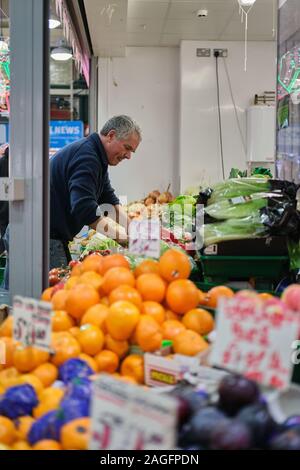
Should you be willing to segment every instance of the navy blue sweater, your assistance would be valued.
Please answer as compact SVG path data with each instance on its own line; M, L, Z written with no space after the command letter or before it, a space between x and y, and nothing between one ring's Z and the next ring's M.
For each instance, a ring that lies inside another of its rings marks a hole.
M67 146L55 154L50 161L50 238L66 241L72 240L75 235L80 232L83 226L93 224L98 218L97 211L99 204L107 204L118 205L119 201L110 183L108 172L108 162L105 150L98 134L94 133L88 137L80 140Z

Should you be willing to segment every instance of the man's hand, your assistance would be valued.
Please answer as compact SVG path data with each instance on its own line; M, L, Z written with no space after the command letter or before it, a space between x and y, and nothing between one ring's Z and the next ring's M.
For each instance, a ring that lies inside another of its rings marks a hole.
M102 217L92 224L91 227L98 232L116 241L122 245L127 245L128 241L128 237L125 228L119 225L114 221L108 217Z

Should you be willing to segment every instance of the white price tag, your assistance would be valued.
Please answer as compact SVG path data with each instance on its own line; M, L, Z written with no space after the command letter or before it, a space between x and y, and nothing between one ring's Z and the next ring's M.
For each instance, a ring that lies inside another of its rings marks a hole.
M30 303L29 300L19 296L14 297L13 310L13 336L15 340L26 346L31 346L33 341L32 314L37 310L37 302L33 298Z
M47 352L51 352L51 343L52 321L52 307L51 303L39 301L37 307L37 311L33 315L33 342L35 347L39 349L43 350Z
M160 258L160 223L158 219L144 219L142 220L134 220L130 223L129 228L129 252L133 254L147 256L145 257Z
M176 422L177 416L177 403L173 398L156 394L150 390L146 390L141 387L123 382L103 374L93 385L92 412L92 424L90 446L90 450L149 450L172 449L175 445Z
M13 336L15 340L26 346L34 346L37 348L50 352L52 324L51 321L52 308L50 303L45 302L19 296L15 296L13 304L13 315L14 321Z
M293 366L291 358L291 349L293 341L298 338L299 328L299 315L287 310L280 313L271 312L266 306L252 299L224 299L219 303L216 330L216 340L212 350L211 363L242 374L264 385L282 389L288 388Z

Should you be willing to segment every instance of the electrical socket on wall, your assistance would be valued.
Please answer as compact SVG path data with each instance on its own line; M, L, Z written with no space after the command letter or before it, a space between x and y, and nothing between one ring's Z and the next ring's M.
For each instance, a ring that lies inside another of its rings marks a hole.
M219 48L221 49L214 49L214 55L217 52L219 52L219 57L224 57L222 58L228 57L228 49L223 49Z
M211 55L211 49L207 48L197 48L196 51L196 56L199 57L210 57Z

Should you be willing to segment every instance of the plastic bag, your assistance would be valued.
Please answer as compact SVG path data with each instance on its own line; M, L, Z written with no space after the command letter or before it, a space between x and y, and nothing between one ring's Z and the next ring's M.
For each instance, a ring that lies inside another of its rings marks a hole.
M0 401L0 414L7 417L11 419L15 419L21 416L30 415L32 411L38 404L38 399L36 393L34 389L31 385L27 384L23 384L9 388L2 397Z
M89 377L89 376L94 374L94 372L88 365L84 360L73 358L68 360L60 366L59 371L59 378L65 383L69 383L72 379L77 378Z
M300 242L295 242L291 240L290 239L288 243L288 247L290 262L290 269L293 270L299 270L300 268Z
M37 442L44 439L49 439L57 441L61 440L60 439L60 431L64 423L62 419L57 410L51 411L47 413L34 422L31 427L27 437L30 444L33 445Z
M65 424L75 419L83 417L88 417L90 408L90 400L74 398L65 398L61 403L58 411L59 417L63 422Z
M68 399L72 398L73 399L77 399L89 401L91 396L91 386L92 388L91 381L87 378L79 378L79 377L74 379L68 384L67 389L65 394L65 398Z

